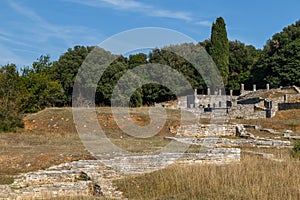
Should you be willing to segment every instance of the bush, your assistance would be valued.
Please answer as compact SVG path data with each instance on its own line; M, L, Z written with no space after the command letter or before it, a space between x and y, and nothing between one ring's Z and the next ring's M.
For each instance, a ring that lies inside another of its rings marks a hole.
M0 107L0 131L8 132L12 131L16 131L16 128L20 127L21 128L23 127L23 123L20 114L16 111L9 109L5 109L7 108Z
M294 148L293 146L291 153L292 157L296 158L300 158L300 141L298 141L294 144Z

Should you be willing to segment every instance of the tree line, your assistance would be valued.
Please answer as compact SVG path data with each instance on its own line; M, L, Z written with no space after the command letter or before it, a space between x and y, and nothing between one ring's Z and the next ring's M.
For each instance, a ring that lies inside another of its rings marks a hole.
M178 49L190 49L196 47L204 48L218 67L226 89L239 90L241 83L245 83L246 87L255 83L258 88L264 88L267 83L272 87L292 85L300 85L300 20L285 28L279 33L274 34L272 38L267 41L263 49L257 49L251 45L247 45L239 41L229 41L227 37L226 25L223 18L219 17L212 25L211 38L196 44L187 44L173 45ZM19 70L15 64L8 64L0 67L0 130L10 131L22 126L21 114L36 112L46 107L57 106L71 106L74 81L79 69L88 56L96 47L74 46L61 55L57 61L51 61L49 55L43 55L29 66ZM164 48L154 49L147 54L139 53L125 57L121 55L114 55L102 49L101 50L105 58L113 58L114 60L105 71L96 85L90 86L95 89L95 105L106 106L111 105L112 92L119 79L129 70L137 67L155 63L169 66L184 75L193 88L203 89L207 87L204 78L186 59L171 52ZM175 99L174 93L168 88L156 83L146 84L135 90L130 100L130 106L152 105L156 102L160 102ZM87 80L82 80L83 85L92 84ZM86 75L86 77L95 76L95 72ZM122 99L122 95L117 97Z

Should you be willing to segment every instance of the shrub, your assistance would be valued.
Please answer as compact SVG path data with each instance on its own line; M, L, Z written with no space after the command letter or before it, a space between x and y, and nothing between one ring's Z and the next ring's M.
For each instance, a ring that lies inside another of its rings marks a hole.
M0 185L8 185L13 183L14 182L14 178L9 176L0 176Z
M294 148L293 146L291 153L292 157L296 158L300 158L300 141L298 141L294 144Z
M20 115L17 111L5 108L0 106L0 131L8 132L12 131L16 131L17 126L18 127L22 128L23 127L23 123Z

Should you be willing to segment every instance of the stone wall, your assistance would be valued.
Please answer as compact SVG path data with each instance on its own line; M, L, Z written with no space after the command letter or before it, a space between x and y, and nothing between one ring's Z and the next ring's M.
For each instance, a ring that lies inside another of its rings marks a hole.
M231 109L230 112L230 117L233 118L253 119L264 118L266 117L266 111L262 110L255 110L253 104L238 104L237 107Z
M290 147L291 143L290 141L279 140L269 139L259 138L261 139L235 139L219 138L215 137L203 138L198 138L184 137L180 138L176 137L167 137L167 139L175 140L176 141L191 145L209 146L214 148L219 147L225 147L223 146L230 147L241 147L245 146L252 147L268 147L285 148Z
M236 126L234 125L226 124L222 125L216 124L194 124L192 125L182 125L176 128L177 129L173 131L173 128L170 128L172 133L173 132L176 133L177 136L190 137L197 137L216 136L234 136L236 132Z
M179 162L189 162L212 163L222 163L235 162L240 161L240 156L241 150L238 148L210 148L204 149L198 153L163 153L151 155L135 155L116 157L108 160L104 160L104 163L108 166L118 171L119 173L127 175L130 174L138 174L150 172L164 168L171 164Z
M53 199L59 197L86 196L103 197L111 199L122 199L122 192L118 191L113 184L113 180L118 179L122 177L113 170L105 166L102 161L96 160L81 160L68 163L63 163L59 165L50 167L50 168L43 170L21 174L15 178L14 184L0 186L0 199Z
M299 94L295 94L290 91L283 91L286 89L292 89L296 91L296 92L300 92L299 88L295 86L273 89L256 90L250 91L248 95L239 97L235 96L227 96L218 94L206 95L189 95L189 98L185 97L180 97L178 103L172 107L174 108L187 110L193 112L197 117L202 118L239 118L250 119L269 118L274 117L276 113L279 109L278 104L280 104L280 110L293 109L300 109L300 103L286 104L282 104L290 102L286 99L294 98L295 96L299 97ZM219 109L228 109L224 112L219 112ZM248 93L248 91L244 91L243 94ZM263 96L264 98L259 97Z
M300 109L300 102L296 102L292 103L279 103L278 106L278 110L289 110L296 109Z

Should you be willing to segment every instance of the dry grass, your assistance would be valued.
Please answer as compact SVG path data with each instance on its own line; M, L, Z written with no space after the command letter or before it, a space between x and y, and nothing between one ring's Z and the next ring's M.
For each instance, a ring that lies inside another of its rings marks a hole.
M130 177L117 181L117 185L129 199L300 199L300 162L289 159L289 149L278 150L274 149L245 149L275 154L277 158L285 159L285 162L276 162L249 155L244 155L240 164L216 165L175 165L159 171L139 176ZM22 130L16 133L0 133L0 184L10 184L13 180L11 176L23 172L32 171L45 168L59 163L82 159L93 159L83 146L75 129L70 107L62 109L47 109L34 115L30 115L25 118L26 130ZM166 124L156 136L149 139L137 139L124 134L113 119L110 108L97 108L99 122L107 135L116 145L133 152L146 152L153 151L160 147L165 145L167 141L162 137L170 135L168 128L179 124L180 112L168 110L168 119ZM247 123L259 125L265 128L272 128L278 130L291 129L292 124L295 131L300 132L300 110L280 111L273 119L247 120L238 120L239 123ZM131 117L138 125L145 125L149 123L148 108L131 109ZM57 199L96 199L87 197L78 197L70 198L66 197Z
M240 164L216 165L204 165L198 164L190 165L177 165L169 167L165 169L148 174L130 177L117 181L116 184L128 199L276 199L280 200L285 199L300 199L300 191L299 187L300 181L300 169L299 162L294 161L276 162L253 156L245 155Z
M0 133L0 177L4 177L7 175L15 175L20 173L42 169L46 168L59 163L82 159L93 159L85 149L81 142L76 134L63 134L44 132L26 131L28 132L6 133Z
M24 117L25 126L25 130L20 130L15 133L0 133L0 184L9 183L11 182L7 175L15 175L20 173L42 169L64 162L68 162L83 159L94 159L82 144L75 128L73 120L71 108L50 108L34 114ZM165 125L158 134L150 139L142 139L134 138L123 133L114 120L110 108L105 107L101 108L97 108L98 120L103 129L112 142L125 149L132 152L152 152L165 145L168 141L164 140L163 137L170 134L168 128L171 125L176 125L180 116L180 112L171 110L167 111L168 115L168 119ZM148 108L131 109L131 118L137 123L141 125L146 125L150 120L148 113Z
M87 196L82 196L66 197L52 197L48 195L48 198L47 195L44 195L46 196L42 198L45 200L111 200L107 198L106 198Z
M111 200L113 199L102 197L85 196L75 196L69 197L71 196L59 197L55 197L49 193L42 193L42 198L40 199L47 200ZM26 200L37 200L37 198L26 198Z

